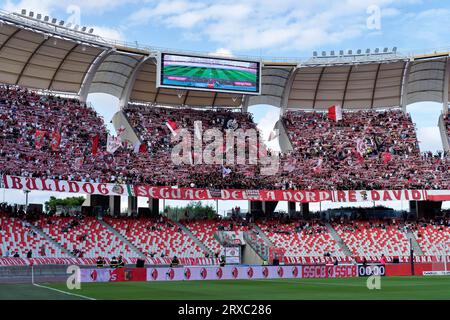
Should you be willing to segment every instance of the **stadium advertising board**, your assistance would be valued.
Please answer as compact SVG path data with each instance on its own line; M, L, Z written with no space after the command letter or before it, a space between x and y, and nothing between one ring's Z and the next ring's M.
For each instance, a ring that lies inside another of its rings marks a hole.
M306 203L327 201L336 202L392 201L409 200L419 201L428 200L434 201L437 194L441 200L450 200L450 190L372 190L368 191L360 190L334 191L292 190L254 190L232 189L222 189L219 194L208 189L194 188L160 187L145 185L131 185L108 183L96 183L22 177L3 175L0 187L7 189L71 193L78 194L95 194L108 196L114 195L148 197L158 199L183 200L239 200L262 201L285 201Z
M226 58L220 58L204 56L194 56L170 53L161 53L158 55L157 70L157 87L194 90L249 94L260 94L260 85L261 63L258 61L248 61Z
M205 280L240 280L263 279L278 279L283 278L287 279L302 278L302 266L227 266L223 267L215 266L187 266L174 268L163 267L147 268L147 281L174 281Z
M358 277L358 272L356 265L311 265L309 266L302 266L302 272L303 278L339 278Z

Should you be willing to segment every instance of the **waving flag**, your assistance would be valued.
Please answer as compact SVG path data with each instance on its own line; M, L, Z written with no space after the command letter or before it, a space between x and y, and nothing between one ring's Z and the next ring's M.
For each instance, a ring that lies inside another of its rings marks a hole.
M36 130L35 137L35 145L36 149L40 150L42 147L44 143L44 139L47 132L43 130Z
M96 135L92 137L92 155L96 155L98 151L99 138L99 134L96 134Z
M54 131L52 132L51 141L51 147L52 151L57 151L59 148L61 140L61 136L60 132L56 131Z
M382 154L383 164L385 164L389 163L392 159L392 157L391 153L387 152L383 152Z
M112 154L118 149L122 146L122 145L121 141L119 137L115 137L110 135L108 135L107 140L107 152Z
M356 142L356 148L357 152L361 155L361 157L366 153L367 147L367 146L363 139L358 138Z
M222 174L223 178L224 178L230 174L231 173L231 169L227 168L223 166L222 167Z
M148 149L148 147L146 143L142 143L138 142L135 144L134 145L134 153L146 153Z
M339 106L333 105L328 108L328 118L336 122L342 120L342 110L341 106Z
M84 158L83 157L79 157L75 159L74 164L74 168L78 170L81 168L84 162Z
M126 130L126 129L122 124L121 127L117 129L117 136L120 137L125 134Z
M171 120L168 120L166 123L166 125L169 129L174 137L175 136L178 134L178 130L176 122Z
M321 172L321 171L323 160L322 158L319 158L315 167L313 167L313 172L317 174Z

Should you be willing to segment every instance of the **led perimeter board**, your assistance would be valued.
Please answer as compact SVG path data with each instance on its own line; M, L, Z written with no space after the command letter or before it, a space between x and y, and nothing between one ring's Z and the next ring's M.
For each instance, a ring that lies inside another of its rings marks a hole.
M158 56L157 69L157 87L193 90L249 94L259 95L261 90L261 84L260 80L261 70L261 63L258 61L246 61L227 58L221 58L202 56L194 56L170 53L160 53Z

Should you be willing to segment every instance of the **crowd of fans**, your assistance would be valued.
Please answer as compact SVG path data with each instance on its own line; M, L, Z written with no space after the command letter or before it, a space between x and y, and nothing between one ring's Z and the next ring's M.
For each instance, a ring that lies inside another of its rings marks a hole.
M287 112L282 118L294 151L281 155L280 169L276 175L261 176L259 165L241 164L230 165L210 164L185 164L175 165L171 158L172 147L181 141L172 140L172 134L166 124L170 120L179 129L188 129L195 136L194 121L200 120L204 131L210 128L227 129L257 129L251 114L221 110L200 110L179 108L145 107L134 105L127 106L123 112L146 148L141 152L136 152L131 144L125 144L111 155L106 150L107 131L103 119L91 108L78 100L38 94L25 88L4 85L0 87L0 168L2 174L97 182L115 182L186 187L262 189L323 189L327 190L414 189L450 189L450 156L446 153L420 153L414 125L409 115L399 110L343 112L343 120L336 122L328 119L326 113L298 111ZM54 132L62 136L55 148L53 139ZM98 148L94 147L94 139L98 135ZM193 161L199 156L192 152ZM203 149L207 142L203 141Z
M363 111L345 112L341 121L337 122L330 120L325 113L298 111L287 112L283 118L293 149L291 153L283 155L282 160L283 173L281 175L283 181L278 187L293 189L355 190L374 189L445 189L450 187L450 176L449 172L450 158L447 153L420 153L414 125L410 116L399 110L389 111Z

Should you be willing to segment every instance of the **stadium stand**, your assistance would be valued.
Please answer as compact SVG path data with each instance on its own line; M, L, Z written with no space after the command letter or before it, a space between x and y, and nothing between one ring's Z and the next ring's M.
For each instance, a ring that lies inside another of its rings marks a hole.
M332 225L340 237L355 256L367 256L384 254L386 256L407 256L409 253L409 245L403 226L399 224L394 225L380 221L366 222L357 221L341 223L335 222Z
M204 257L204 252L195 242L172 222L165 218L158 219L124 219L106 218L105 221L145 254L151 257L172 257L175 255L180 258L188 257L195 258Z
M34 223L53 239L59 243L76 257L91 258L102 256L108 257L121 255L126 258L128 258L136 256L130 248L120 239L103 225L95 218L90 217L42 217Z
M30 249L32 253L32 257L60 257L64 256L60 249L46 239L41 235L33 231L27 222L20 219L8 216L4 214L0 214L0 256L6 256L7 254L11 257L17 252L20 258L25 258Z
M329 120L326 113L298 111L289 111L284 115L283 120L294 150L289 154L285 154L282 158L282 162L284 181L277 186L286 188L303 189L345 190L398 189L426 189L447 188L450 184L450 176L448 171L449 157L442 157L442 153L435 155L430 153L420 154L414 125L409 115L404 113L400 110L388 111L358 111L344 112L342 121L336 122Z
M276 247L284 249L286 257L319 257L328 254L335 256L343 256L344 254L342 250L336 242L330 235L326 226L319 222L312 221L308 222L303 221L282 223L278 220L259 221L258 225L265 233L274 245Z
M169 120L174 122L178 129L187 129L194 138L194 121L201 121L203 132L209 129L215 128L222 130L230 128L253 129L257 130L256 125L253 121L251 114L224 110L205 110L166 108L161 107L145 108L134 105L130 105L123 111L130 124L136 131L141 141L147 145L151 159L149 163L153 170L144 170L142 175L137 174L137 180L154 185L169 185L226 188L257 188L259 182L256 165L246 165L236 164L230 166L231 172L224 176L221 165L212 165L203 163L196 166L196 171L191 170L191 165L183 165L175 166L171 160L171 148L181 140L171 140L171 133L166 124ZM207 145L204 139L202 149ZM225 154L225 141L223 151ZM248 148L245 149L248 155Z

